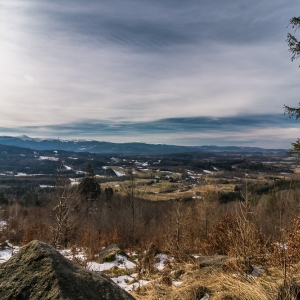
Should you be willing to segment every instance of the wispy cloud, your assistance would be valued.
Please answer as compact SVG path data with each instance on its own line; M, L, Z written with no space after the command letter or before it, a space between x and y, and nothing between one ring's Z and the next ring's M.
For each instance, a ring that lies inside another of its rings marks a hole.
M1 2L0 92L2 133L28 131L33 135L57 135L63 133L67 136L77 135L98 137L99 131L107 140L133 138L137 134L143 136L143 130L149 140L159 142L165 140L181 144L194 142L193 137L186 134L210 134L211 143L231 143L241 141L245 133L245 126L241 124L239 116L253 116L247 122L248 141L262 144L265 140L258 137L257 130L273 130L267 121L258 127L255 114L260 121L262 116L283 114L283 104L297 105L300 88L298 83L299 69L289 61L290 57L285 42L288 20L292 17L297 6L295 1L278 0L270 2L222 1L176 1L156 1L114 0L110 1L80 0L73 1L72 5L59 1L18 0ZM277 128L282 128L280 139L286 140L286 129L298 126L284 121L276 124ZM229 138L235 130L241 138ZM211 118L218 118L224 123L210 122ZM234 120L240 124L236 125L229 123Z
M11 132L14 136L19 131L33 136L44 137L79 138L90 138L98 140L109 140L114 142L141 141L151 143L162 143L184 145L201 145L205 144L259 146L269 148L279 147L289 149L291 140L295 140L300 133L300 129L294 121L288 120L286 116L274 114L272 115L246 115L231 117L218 117L175 118L144 122L131 122L127 121L119 122L111 121L87 120L82 122L45 126L29 126L21 128L17 131L12 128ZM10 133L10 128L0 128L1 132ZM281 136L280 140L277 136Z

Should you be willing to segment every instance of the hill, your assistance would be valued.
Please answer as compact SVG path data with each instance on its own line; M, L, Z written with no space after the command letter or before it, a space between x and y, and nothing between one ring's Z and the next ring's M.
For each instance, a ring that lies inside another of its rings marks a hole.
M18 137L4 136L0 136L0 145L6 145L15 146L37 150L59 150L79 152L85 152L107 154L162 154L204 152L206 153L211 152L239 152L243 153L264 152L268 152L272 151L279 152L286 152L286 150L280 149L266 149L255 147L248 147L226 146L222 147L214 146L181 146L161 144L151 144L138 142L124 143L114 143L102 141L86 140L69 140L47 139L42 139L32 138L25 136Z

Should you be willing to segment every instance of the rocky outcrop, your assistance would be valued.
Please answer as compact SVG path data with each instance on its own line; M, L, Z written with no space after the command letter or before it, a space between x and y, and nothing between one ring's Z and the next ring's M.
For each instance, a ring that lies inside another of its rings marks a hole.
M0 299L5 300L10 300L14 299L19 300L46 300L50 299L61 300L106 300L110 299L121 300L130 300L134 299L132 296L118 286L105 275L89 271L65 258L52 247L40 241L33 241L24 247L8 261L0 266Z

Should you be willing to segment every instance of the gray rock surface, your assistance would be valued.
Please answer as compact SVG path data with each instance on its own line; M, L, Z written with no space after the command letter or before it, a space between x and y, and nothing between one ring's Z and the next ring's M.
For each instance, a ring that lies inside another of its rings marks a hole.
M198 268L209 267L220 266L224 264L227 261L231 259L233 259L228 256L224 255L214 255L210 256L201 256L196 259L196 264L200 267Z
M100 251L99 256L97 260L97 262L102 262L100 263L106 262L113 261L117 258L115 256L118 254L123 256L129 258L128 255L115 244L112 244Z
M130 300L135 299L129 294L123 290L106 276L102 274L91 272L65 258L52 247L42 242L37 241L33 241L25 246L7 262L0 265L0 299L5 300L42 300L48 300L52 299L59 300L106 300L110 299L121 300Z

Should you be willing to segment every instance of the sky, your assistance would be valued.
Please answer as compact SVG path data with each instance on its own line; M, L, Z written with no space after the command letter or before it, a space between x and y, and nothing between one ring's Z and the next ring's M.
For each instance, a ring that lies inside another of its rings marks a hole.
M82 0L0 0L0 135L28 135L32 137L69 139L90 139L114 142L131 142L135 141L181 145L230 145L288 149L295 140L300 137L300 124L284 115L284 105L297 107L300 100L300 60L291 62L291 56L286 41L287 33L294 33L294 29L289 26L289 20L300 14L300 2L295 0L238 1L234 0Z

